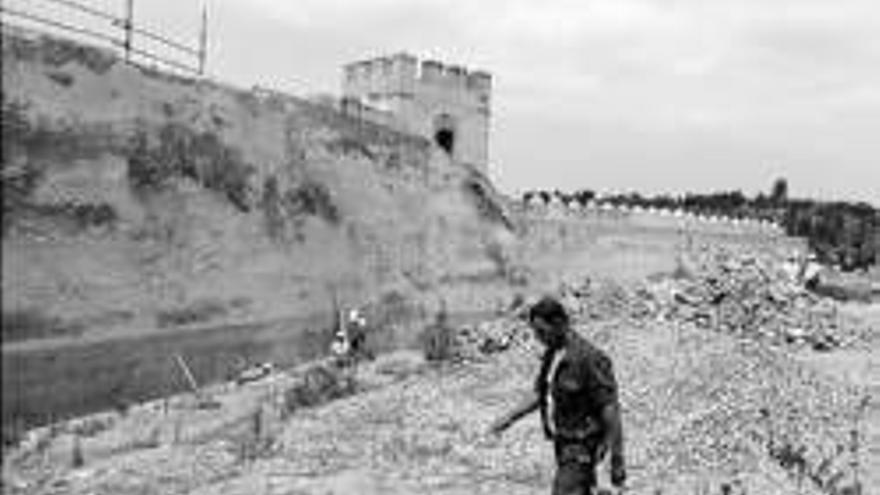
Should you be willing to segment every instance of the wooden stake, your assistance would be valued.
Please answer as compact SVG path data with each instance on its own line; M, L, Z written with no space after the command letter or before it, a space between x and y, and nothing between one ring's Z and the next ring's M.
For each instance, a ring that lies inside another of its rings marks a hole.
M82 467L84 464L84 458L82 450L81 441L79 434L75 433L73 438L72 451L72 467L76 469Z
M184 359L181 355L175 353L175 360L178 365L184 374L192 391L197 394L199 393L199 386Z

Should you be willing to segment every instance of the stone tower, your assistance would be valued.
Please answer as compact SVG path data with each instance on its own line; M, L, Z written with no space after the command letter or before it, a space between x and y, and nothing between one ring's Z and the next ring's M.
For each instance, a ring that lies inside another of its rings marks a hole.
M470 71L461 66L447 65L431 60L420 61L410 54L399 54L351 63L344 66L343 97L344 104L370 108L365 113L368 119L371 115L402 131L427 137L447 152L456 161L470 165L485 175L488 175L488 142L490 115L491 75L483 71Z

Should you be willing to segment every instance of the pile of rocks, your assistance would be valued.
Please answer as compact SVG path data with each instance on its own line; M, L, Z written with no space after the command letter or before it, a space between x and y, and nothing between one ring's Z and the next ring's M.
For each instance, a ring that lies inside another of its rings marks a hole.
M730 334L766 339L776 343L810 347L820 351L830 350L857 339L860 331L856 322L848 321L841 313L837 302L808 291L791 276L782 262L770 255L719 247L703 247L687 254L685 270L677 270L672 276L652 278L640 284L624 285L614 281L586 279L562 285L558 293L577 321L604 321L622 319L635 324L649 320L688 322L702 328L713 329Z
M738 335L758 337L793 344L806 344L817 350L829 350L841 345L843 337L837 303L811 293L786 276L770 257L760 257L744 253L738 253L725 249L700 252L695 276L670 280L653 292L663 307L662 316L667 319L690 321L700 326Z
M619 319L630 320L641 320L653 317L659 310L657 299L646 284L636 285L625 285L613 280L605 279L594 279L587 277L577 283L566 283L561 285L558 290L559 295L563 303L568 309L575 322L604 321Z
M522 348L532 345L534 341L532 333L523 319L519 318L515 315L506 316L472 325L463 326L455 330L454 337L454 356L460 360L479 360L489 355L506 351L515 348Z

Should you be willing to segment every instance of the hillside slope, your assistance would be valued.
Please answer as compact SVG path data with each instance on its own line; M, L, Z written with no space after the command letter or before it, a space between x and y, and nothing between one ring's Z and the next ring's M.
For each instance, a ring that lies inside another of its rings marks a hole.
M327 308L328 286L335 287L345 301L359 302L380 286L405 292L498 270L492 252L511 227L479 205L491 200L491 183L453 162L425 140L365 122L352 121L330 109L284 95L239 90L208 81L188 80L129 65L104 51L15 29L3 34L3 296L4 322L18 331L4 330L4 340L71 335L108 329L115 332L192 322L303 313Z

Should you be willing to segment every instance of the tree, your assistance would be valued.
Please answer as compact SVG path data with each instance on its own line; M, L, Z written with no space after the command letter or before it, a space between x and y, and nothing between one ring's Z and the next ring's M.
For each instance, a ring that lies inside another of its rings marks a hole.
M573 194L581 206L586 206L587 203L595 198L595 194L594 191L587 189L583 189Z
M786 202L788 198L788 187L787 180L783 178L779 178L774 182L771 197L771 202L778 205Z

